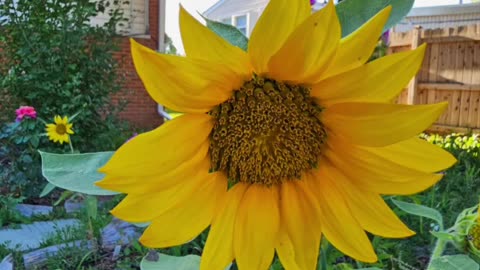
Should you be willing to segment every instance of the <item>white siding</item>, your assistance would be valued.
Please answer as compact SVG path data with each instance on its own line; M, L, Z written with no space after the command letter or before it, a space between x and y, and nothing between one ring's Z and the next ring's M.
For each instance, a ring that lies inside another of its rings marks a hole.
M249 18L249 29L248 33L250 34L259 18L269 1L270 0L218 0L220 1L202 14L212 20L221 21L226 18L230 18L236 16L248 14ZM322 1L318 1L313 7L314 10L319 10L326 4ZM294 1L299 1L297 0L291 0Z
M405 19L403 20L393 28L394 32L406 32L411 30L417 25L421 26L424 29L432 29L454 27L480 23L480 4L465 4L463 5L441 6L416 8L412 9Z
M225 18L228 18L234 16L249 15L249 29L248 33L251 33L255 24L269 1L267 0L247 0L249 1L241 0L222 0L218 5L211 8L203 14L210 19L220 21Z
M143 35L147 34L148 30L148 20L146 17L148 16L147 11L145 0L129 0L129 4L122 4L121 7L124 11L124 17L129 21L123 22L123 26L118 27L118 32L125 35L134 36L139 35ZM108 10L106 13L100 14L96 17L91 19L91 24L96 25L102 25L109 20Z

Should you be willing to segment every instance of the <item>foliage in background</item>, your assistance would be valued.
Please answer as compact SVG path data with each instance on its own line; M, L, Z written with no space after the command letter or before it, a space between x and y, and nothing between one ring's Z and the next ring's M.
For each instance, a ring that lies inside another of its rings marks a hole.
M13 122L0 126L0 194L4 193L11 194L15 196L37 197L45 183L41 176L41 170L40 157L36 151L41 141L47 143L46 137L41 137L37 130L42 130L44 125L35 119L25 119L20 122Z
M110 95L120 90L122 81L117 68L118 63L113 54L117 50L116 27L125 22L121 6L125 1L99 1L81 0L77 1L61 0L52 1L42 0L37 1L19 0L0 0L0 48L3 65L1 87L5 93L20 102L35 107L39 115L52 116L59 114L64 115L71 115L82 109L82 113L77 119L75 143L83 151L105 150L114 148L110 138L101 137L97 135L110 131L114 120L111 116L116 110L109 102ZM92 26L89 20L98 14L105 12L109 10L109 20L102 26ZM11 115L11 111L4 111L2 106L2 114ZM108 134L114 136L116 130Z
M0 228L4 226L6 226L12 223L20 223L25 222L26 218L21 215L17 210L15 206L23 201L23 198L15 198L10 196L6 196L0 195Z
M129 2L112 0L93 1L85 0L76 1L60 0L52 1L0 0L0 58L2 62L0 69L0 97L3 101L0 105L0 154L0 193L8 192L17 196L37 197L46 182L41 175L38 149L60 153L69 152L69 146L56 147L39 134L45 130L42 124L32 119L14 123L15 115L13 106L24 104L35 107L38 114L48 121L52 120L54 115L72 115L80 111L75 120L75 136L71 138L76 150L83 152L113 150L123 143L129 135L122 133L128 126L119 122L116 116L121 107L110 104L110 96L121 89L124 78L117 68L119 59L115 58L114 53L118 50L116 28L127 22L122 13L122 6ZM108 13L109 19L103 26L92 26L90 20L95 16L102 13Z
M479 134L473 134L469 135L456 133L452 133L444 136L436 134L432 134L430 135L426 134L422 134L422 138L436 145L438 145L445 149L458 154L464 151L472 154L473 156L478 157L480 150L480 138Z

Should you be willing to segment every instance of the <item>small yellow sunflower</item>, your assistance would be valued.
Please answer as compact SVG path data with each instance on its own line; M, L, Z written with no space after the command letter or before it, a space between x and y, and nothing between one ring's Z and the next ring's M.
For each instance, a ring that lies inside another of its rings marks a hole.
M446 103L412 106L395 104L391 102L420 68L425 50L424 45L415 50L392 55L367 63L392 8L385 8L349 36L341 39L341 30L333 2L312 15L309 1L271 0L252 32L247 53L231 45L198 22L184 10L180 11L181 32L187 57L161 55L132 41L131 47L135 66L149 93L157 102L184 114L154 130L140 135L121 147L101 170L107 176L97 184L104 188L126 193L127 197L111 211L113 215L130 222L152 222L139 240L147 247L167 247L187 243L211 225L201 263L201 270L223 269L235 259L240 270L267 270L276 252L286 269L315 270L322 236L344 253L360 261L373 262L378 260L365 231L385 237L406 237L414 234L396 216L382 199L381 194L413 194L426 189L441 179L441 174L435 173L451 166L455 160L449 153L420 139L415 136L431 125L447 107Z
M59 144L68 143L69 143L70 139L70 135L74 133L72 129L73 124L68 122L70 121L69 120L67 116L62 117L58 115L54 117L54 123L50 124L46 124L46 131L50 141L61 143Z

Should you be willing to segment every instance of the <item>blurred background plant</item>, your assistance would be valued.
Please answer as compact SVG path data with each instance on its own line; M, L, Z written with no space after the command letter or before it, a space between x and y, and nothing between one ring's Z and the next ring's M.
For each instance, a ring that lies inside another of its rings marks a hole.
M49 119L57 114L70 115L82 111L75 120L75 136L73 140L76 150L83 152L114 150L120 146L132 133L126 123L119 121L117 115L123 106L113 106L110 102L111 95L122 88L123 79L118 69L119 61L114 54L118 49L116 27L127 23L120 6L126 1L96 1L82 0L78 1L60 0L56 1L0 0L0 58L2 62L0 69L0 96L2 100L0 109L0 192L26 197L27 201L38 196L46 181L41 177L39 149L57 153L66 153L70 151L68 144L55 146L39 134L45 131L43 124L33 118L28 118L15 122L15 106L19 104L27 104L34 107L37 114ZM90 19L100 13L108 13L109 20L105 24L97 26L90 24Z
M110 104L110 95L120 90L122 86L122 79L118 70L118 62L114 55L118 49L116 27L127 22L120 5L124 1L97 1L81 0L77 1L61 0L54 1L2 0L0 7L0 58L4 59L3 67L0 71L2 79L0 83L5 95L18 102L13 104L25 103L35 107L40 115L48 116L60 114L72 115L82 109L82 114L77 118L77 144L81 152L108 150L117 148L116 135L122 126L115 116L120 108ZM106 12L107 5L119 5L118 9L110 6L108 14L109 20L103 25L95 26L90 24L90 19L100 13ZM4 115L11 119L13 110L12 105L2 103L0 115Z

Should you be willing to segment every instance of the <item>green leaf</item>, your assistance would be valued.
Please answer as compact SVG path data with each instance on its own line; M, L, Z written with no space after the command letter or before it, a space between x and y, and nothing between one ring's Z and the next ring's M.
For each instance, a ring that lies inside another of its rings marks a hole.
M408 213L419 216L425 217L431 219L435 221L439 224L440 228L440 230L443 230L443 218L440 212L432 208L427 207L422 205L415 204L399 201L392 199L392 202L398 207L402 210Z
M39 196L41 198L49 194L50 192L54 190L56 186L49 182L48 182L44 188L43 189Z
M390 28L402 20L406 16L413 6L414 0L370 0L367 5L364 0L344 0L337 5L336 9L342 28L342 38L353 32L377 13L388 5L392 5L392 12L389 19L384 27L384 31Z
M143 258L140 264L141 270L169 270L173 269L178 270L198 270L200 265L200 257L196 255L189 255L181 257L170 256L163 254L158 254L158 259L151 261L147 259L148 255Z
M69 190L91 195L110 195L119 194L116 192L108 191L97 187L94 183L102 179L103 175L96 171L101 167L111 158L113 152L103 152L79 154L56 154L39 151L42 159L42 174L49 182L58 187Z
M40 140L39 136L35 136L37 135L33 136L30 138L30 142L34 148L37 148L39 144Z
M55 202L54 202L53 206L57 206L68 198L74 195L75 194L74 192L69 190L64 190L66 191L63 191L61 195L57 201Z
M449 256L444 256L436 258L432 261L428 270L479 270L479 265L473 260L466 255L447 255Z
M207 26L210 29L218 35L226 40L233 45L238 47L246 51L248 46L248 38L240 31L235 27L231 25L225 24L215 21L209 19L205 17L202 17L206 20Z

